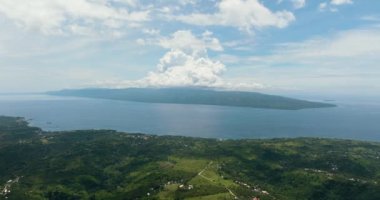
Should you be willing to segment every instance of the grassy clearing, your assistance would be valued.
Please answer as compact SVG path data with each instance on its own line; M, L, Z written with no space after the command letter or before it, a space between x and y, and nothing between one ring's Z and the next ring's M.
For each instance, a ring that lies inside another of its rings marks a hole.
M210 161L203 159L196 159L186 158L170 157L169 160L170 161L174 163L173 170L175 170L187 172L195 172L197 173L203 169Z

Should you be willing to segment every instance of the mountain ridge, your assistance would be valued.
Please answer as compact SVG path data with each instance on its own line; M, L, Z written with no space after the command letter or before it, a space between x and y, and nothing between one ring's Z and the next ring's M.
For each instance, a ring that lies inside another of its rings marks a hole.
M335 107L336 105L328 103L316 102L274 95L265 94L256 92L232 91L222 91L206 89L192 88L136 88L118 89L96 88L89 88L85 89L68 89L64 90L47 92L48 95L81 97L128 101L151 103L191 104L202 105L232 106L237 107L263 108L266 109L294 110L313 108L322 108Z

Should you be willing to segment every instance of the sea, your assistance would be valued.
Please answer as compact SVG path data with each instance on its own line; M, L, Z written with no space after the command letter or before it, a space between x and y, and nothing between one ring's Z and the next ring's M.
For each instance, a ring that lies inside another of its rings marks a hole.
M160 135L175 135L195 137L226 139L255 139L309 137L348 139L371 141L380 141L380 103L371 103L336 101L328 103L334 103L338 107L330 108L309 109L299 110L282 110L202 105L161 104L157 103L145 103L87 98L61 97L31 94L33 95L0 95L0 115L24 117L33 126L39 127L46 131L64 131L90 129L108 129L131 133L142 133Z

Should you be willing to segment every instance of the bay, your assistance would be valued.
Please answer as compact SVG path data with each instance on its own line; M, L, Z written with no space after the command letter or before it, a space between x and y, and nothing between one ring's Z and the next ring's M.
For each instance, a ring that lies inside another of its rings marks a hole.
M318 137L380 141L380 104L367 104L351 102L334 102L339 106L334 108L328 108L297 110L279 110L231 107L200 105L159 104L82 98L58 97L43 95L0 95L0 115L25 117L34 126L40 127L47 131L73 130L84 129L110 129L133 133L142 133L162 135L180 135L184 136L229 139L256 138L312 137Z

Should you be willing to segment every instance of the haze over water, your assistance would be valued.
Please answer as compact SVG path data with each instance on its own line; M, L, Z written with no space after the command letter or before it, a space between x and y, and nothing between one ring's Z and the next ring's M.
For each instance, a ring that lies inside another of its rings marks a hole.
M197 105L158 104L79 98L69 98L38 95L22 95L12 96L2 95L0 99L0 115L24 117L29 120L33 126L37 126L49 131L62 130L93 129L112 129L120 131L164 135L179 135L197 137L242 139L241 138L309 137L323 137L380 141L380 104L365 104L334 102L339 106L335 108L311 109L294 111L232 107Z

